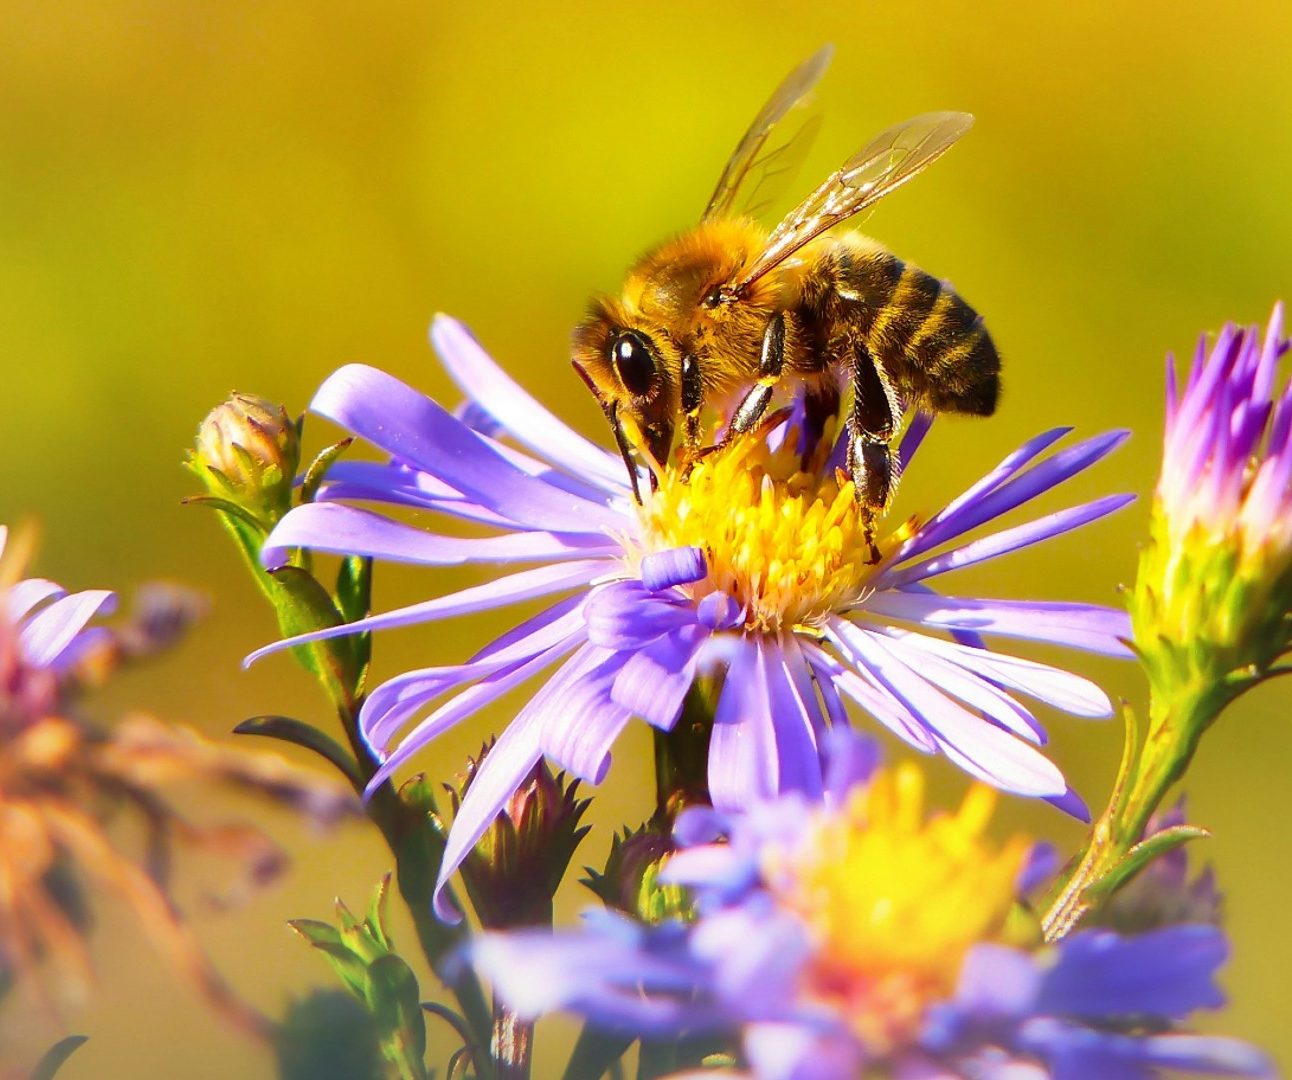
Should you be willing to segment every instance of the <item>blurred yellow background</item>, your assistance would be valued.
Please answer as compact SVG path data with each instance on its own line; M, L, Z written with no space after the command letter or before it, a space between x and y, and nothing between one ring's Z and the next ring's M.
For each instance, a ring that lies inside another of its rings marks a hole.
M1006 361L1005 401L990 423L940 423L902 489L903 507L933 508L1042 426L1133 427L1132 443L1048 506L1116 489L1150 492L1161 434L1161 358L1230 318L1255 322L1292 289L1292 7L1282 3L1013 4L659 3L518 3L69 0L54 4L9 0L0 52L0 521L38 515L46 529L39 570L73 587L130 588L153 576L196 583L215 599L213 615L175 656L121 680L92 703L103 718L139 706L220 734L251 713L284 712L325 723L323 702L286 657L242 673L239 658L275 633L211 515L178 504L193 487L177 465L200 417L233 387L304 407L319 380L344 361L368 360L441 397L451 393L424 340L434 310L461 316L520 381L582 429L604 439L599 413L567 367L566 338L591 289L610 289L638 250L695 220L733 143L781 75L826 40L838 50L822 92L827 124L799 180L804 190L889 122L932 108L971 110L979 124L955 152L874 214L866 228L903 256L950 280L987 318ZM1292 937L1283 930L1292 869L1284 823L1292 817L1292 720L1287 689L1273 685L1243 701L1210 737L1190 781L1192 816L1217 834L1203 850L1219 867L1234 938L1230 1012L1213 1022L1292 1061L1288 998ZM67 1029L90 1034L65 1077L270 1077L271 1062L212 1020L109 902L99 909L99 996L67 1014ZM289 880L232 916L192 906L198 929L232 982L271 1013L330 974L282 925L289 916L327 917L334 894L361 904L388 861L376 837L358 825L324 841L282 818L269 823L296 858ZM1110 523L957 578L957 592L1116 602L1115 588L1132 576L1145 501ZM1055 755L1093 804L1105 795L1120 743L1118 726L1049 716ZM578 863L603 860L611 824L645 814L648 739L637 729L622 747ZM376 676L459 657L498 624L482 618L444 630L395 631L377 641ZM12 1000L0 1010L0 1065L30 1063L62 1030ZM445 587L446 575L382 570L376 596L383 608ZM1049 808L1009 804L1004 819L1072 844L1079 831ZM483 723L447 736L421 764L447 775L490 727ZM1070 663L1136 703L1142 688L1132 667L1074 657ZM948 791L961 779L936 769Z

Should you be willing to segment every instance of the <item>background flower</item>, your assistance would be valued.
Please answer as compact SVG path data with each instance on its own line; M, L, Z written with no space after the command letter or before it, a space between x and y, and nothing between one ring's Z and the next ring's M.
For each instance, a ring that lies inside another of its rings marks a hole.
M279 876L286 857L256 826L232 822L192 823L176 809L171 796L203 780L241 789L301 810L315 823L330 825L358 808L345 786L296 766L276 754L216 746L194 731L137 713L104 730L88 722L75 700L84 670L102 678L113 663L145 655L174 633L173 620L160 619L155 599L124 632L89 622L114 606L114 594L99 590L70 593L48 579L21 578L25 544L11 544L0 525L0 989L15 984L55 1013L69 995L84 997L93 977L88 935L99 892L113 895L132 911L143 933L219 1014L249 1035L267 1037L269 1021L228 987L171 897L172 862L177 848L199 849L228 859L235 867L235 883L218 901L226 904ZM143 833L143 853L134 856L109 825L124 812Z
M692 887L698 912L693 922L646 927L606 911L590 914L582 930L487 935L472 946L472 962L523 1017L572 1010L600 1029L648 1038L736 1034L747 1066L759 1080L850 1080L865 1069L896 1076L1153 1077L1170 1068L1224 1075L1273 1075L1267 1057L1237 1040L1180 1032L1176 1023L1224 1002L1212 978L1228 954L1224 934L1212 925L1178 924L1129 938L1104 930L1080 931L1058 945L1039 948L1011 911L1027 844L1020 837L998 846L984 836L992 797L985 787L971 792L957 812L924 817L922 776L912 764L875 772L874 754L839 732L831 742L838 759L825 806L811 806L796 794L756 805L744 816L690 810L678 824L682 849L664 869L665 878Z

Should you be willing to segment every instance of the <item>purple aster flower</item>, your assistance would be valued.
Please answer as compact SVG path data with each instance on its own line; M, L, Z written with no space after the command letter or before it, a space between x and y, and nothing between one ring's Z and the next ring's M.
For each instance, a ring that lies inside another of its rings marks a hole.
M529 770L544 755L586 782L601 781L617 735L634 715L665 731L674 724L695 678L715 668L726 671L709 744L709 791L716 807L732 808L787 790L818 796L823 788L818 743L829 727L845 723L847 700L921 752L945 754L968 772L1000 788L1084 811L1057 769L1038 749L1046 737L1026 698L1087 718L1111 714L1107 696L1084 677L987 648L982 635L1046 643L1123 657L1129 621L1119 612L1093 605L968 598L935 594L928 583L940 575L1062 534L1123 506L1130 497L1114 495L968 540L967 536L1096 463L1126 437L1117 431L1051 452L1067 429L1053 429L1027 442L954 501L923 523L905 522L878 541L883 558L875 565L850 484L836 467L842 441L823 441L804 461L791 417L703 458L690 473L668 467L642 507L633 502L621 460L572 432L499 369L461 325L441 316L432 326L432 342L468 401L458 416L372 367L346 366L324 382L310 407L387 454L382 462L343 462L333 467L317 501L291 511L270 536L263 557L272 566L295 547L429 565L499 564L505 569L492 581L312 635L308 639L415 624L549 596L558 600L459 664L407 672L375 688L362 709L362 733L384 762L373 783L380 783L440 733L539 673L556 668L498 739L472 784L449 836L440 885L455 870ZM354 501L416 510L482 527L485 535L454 536L381 516ZM900 449L907 466L930 421L917 416Z
M1012 945L1010 916L1031 846L1022 837L994 846L984 835L995 793L978 784L955 813L924 817L921 773L913 763L876 771L873 754L840 731L829 742L852 756L828 778L823 802L811 803L798 792L755 803L742 815L690 809L678 821L679 851L661 875L693 891L695 920L648 927L608 912L595 912L580 931L487 934L471 945L471 959L512 1009L529 1018L560 1009L583 1015L596 1027L651 1040L705 1034L735 1039L745 1067L759 1080L849 1080L860 1075L936 1078L1153 1078L1166 1068L1229 1075L1269 1076L1269 1060L1243 1042L1179 1030L1192 1013L1224 1003L1213 977L1228 952L1223 933L1211 925L1176 925L1131 938L1100 929L1076 933L1056 946Z

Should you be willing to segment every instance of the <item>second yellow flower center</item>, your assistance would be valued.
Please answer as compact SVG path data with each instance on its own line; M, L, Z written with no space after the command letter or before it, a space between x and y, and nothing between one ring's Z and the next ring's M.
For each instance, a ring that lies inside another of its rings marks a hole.
M962 962L970 946L999 936L1016 897L1016 881L1030 844L1019 836L998 850L982 837L995 803L995 792L978 784L970 790L958 812L923 820L923 776L917 767L907 764L881 772L866 790L857 790L842 810L819 816L815 829L791 850L772 853L764 874L779 902L800 915L816 941L815 959L809 964L807 991L841 1008L865 1043L878 1052L911 1034L929 1002L952 994Z

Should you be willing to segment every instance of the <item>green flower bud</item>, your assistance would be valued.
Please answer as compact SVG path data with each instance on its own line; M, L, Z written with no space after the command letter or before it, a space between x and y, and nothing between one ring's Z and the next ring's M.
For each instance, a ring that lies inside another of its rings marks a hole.
M604 871L590 871L583 883L607 905L648 924L657 924L671 918L690 918L691 905L688 893L682 886L661 883L658 876L675 848L671 835L648 824L632 832L626 830L614 838Z
M283 407L251 394L234 393L227 401L213 409L199 426L195 446L186 459L191 470L198 476L210 494L238 506L266 527L270 527L290 509L292 487L300 459L300 427L291 420Z

